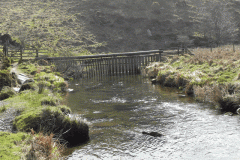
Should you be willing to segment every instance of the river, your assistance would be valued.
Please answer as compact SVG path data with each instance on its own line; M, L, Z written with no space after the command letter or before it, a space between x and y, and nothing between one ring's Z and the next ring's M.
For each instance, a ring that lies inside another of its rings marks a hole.
M65 97L65 103L72 109L73 113L78 114L89 122L90 128L90 141L82 146L69 149L70 153L68 160L84 159L123 160L135 159L140 160L152 160L156 159L169 160L204 160L209 159L223 160L228 159L235 160L240 159L240 121L239 116L224 116L207 104L202 103L198 103L191 97L186 97L178 93L178 90L157 85L152 85L149 80L140 76L126 76L122 77L108 77L102 80L72 81L69 87L75 89ZM142 134L142 131L152 132L152 131L164 134L162 137L153 137L148 135Z

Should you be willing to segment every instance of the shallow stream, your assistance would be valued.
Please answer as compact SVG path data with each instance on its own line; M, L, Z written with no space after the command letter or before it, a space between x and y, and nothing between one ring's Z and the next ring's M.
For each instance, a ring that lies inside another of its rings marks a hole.
M98 80L72 81L69 87L75 89L66 96L66 104L71 107L73 113L81 114L90 124L90 141L82 146L73 148L71 153L68 157L69 160L84 159L96 159L111 160L115 159L124 160L135 159L154 160L152 159L175 160L200 160L213 159L222 160L229 159L234 160L240 159L240 120L238 116L224 116L206 104L200 104L196 102L190 97L186 97L178 93L178 90L170 88L164 88L160 86L151 84L148 79L143 78L140 76L127 76L123 77L108 77L100 81ZM141 131L164 133L163 137L154 137L147 135L143 135Z

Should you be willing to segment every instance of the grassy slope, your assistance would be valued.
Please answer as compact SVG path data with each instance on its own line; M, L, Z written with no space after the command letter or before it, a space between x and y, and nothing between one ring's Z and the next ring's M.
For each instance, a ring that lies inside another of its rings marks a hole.
M216 48L212 53L209 49L196 49L192 52L196 55L192 56L188 55L180 56L175 56L169 59L165 62L157 63L150 66L146 68L146 72L149 77L156 77L157 82L163 85L173 87L177 87L182 90L184 90L186 94L194 94L197 100L206 102L210 102L215 104L219 106L223 111L228 111L235 112L240 102L240 52L239 47L236 52L233 52L231 48L227 47Z
M26 46L33 46L38 47L47 48L52 52L51 56L56 56L60 54L81 53L87 54L89 52L85 49L91 45L94 49L94 47L101 46L101 44L97 42L92 34L85 29L84 23L78 21L73 13L69 12L69 8L75 5L70 1L37 1L31 0L17 1L12 0L5 2L1 1L0 4L2 8L0 12L1 13L0 22L1 20L0 29L0 33L4 34L6 33L10 34L13 38L19 41L23 40Z

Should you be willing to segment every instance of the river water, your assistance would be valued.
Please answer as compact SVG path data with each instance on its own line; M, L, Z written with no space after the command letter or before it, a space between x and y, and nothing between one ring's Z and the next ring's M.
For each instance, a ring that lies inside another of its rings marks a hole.
M73 113L79 114L90 123L90 141L83 145L71 149L68 158L70 160L82 159L125 160L134 159L141 160L152 160L156 159L169 160L207 160L205 159L213 160L231 160L240 159L240 120L238 116L224 116L206 104L200 104L196 102L190 97L185 97L175 89L169 88L164 88L160 86L151 84L148 79L143 78L140 76L127 76L123 77L108 77L102 81L97 80L75 81L71 82L70 87L74 89L74 92L70 92L66 97L66 104L72 109ZM162 137L154 137L147 135L143 135L142 131L152 132L152 131L164 134Z

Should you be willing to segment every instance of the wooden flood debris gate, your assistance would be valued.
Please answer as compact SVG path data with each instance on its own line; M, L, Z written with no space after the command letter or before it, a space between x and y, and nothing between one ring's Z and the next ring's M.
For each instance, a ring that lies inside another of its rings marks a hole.
M118 53L109 54L91 55L71 57L36 57L37 61L42 59L52 63L56 64L58 71L66 73L69 75L79 78L93 78L91 77L99 78L103 76L112 76L131 75L140 74L142 68L148 65L153 62L162 61L162 58L166 55L175 54L179 54L183 52L178 49L174 51L168 51L164 52L163 50L159 49L160 50L140 51L136 52Z

